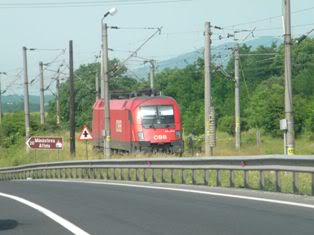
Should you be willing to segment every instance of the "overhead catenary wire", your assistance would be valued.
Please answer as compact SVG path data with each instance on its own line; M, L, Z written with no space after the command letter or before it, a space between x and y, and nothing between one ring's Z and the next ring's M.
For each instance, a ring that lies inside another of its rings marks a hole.
M162 29L162 27L160 27L150 36L135 50L125 59L115 68L113 70L111 75L114 76L122 67L129 59L136 55L137 55L137 54L144 46L145 45L154 37L158 34L160 34Z

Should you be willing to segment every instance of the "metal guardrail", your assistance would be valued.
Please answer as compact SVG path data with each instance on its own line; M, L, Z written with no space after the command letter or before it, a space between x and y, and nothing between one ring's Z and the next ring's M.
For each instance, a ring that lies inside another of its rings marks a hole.
M281 192L281 176L288 172L292 172L291 182L293 193L299 193L299 173L305 173L310 174L310 182L306 182L311 189L310 195L314 195L314 156L297 156L270 155L268 156L225 157L173 158L157 158L135 159L107 160L73 161L43 163L4 168L0 168L0 180L15 180L32 178L36 179L71 178L76 179L80 178L137 181L190 184L194 184L209 185L209 178L214 175L215 181L215 186L222 186L223 176L225 181L226 176L222 173L227 171L227 186L232 187L236 187L236 173L240 172L243 184L239 187L252 188L250 177L254 178L258 178L258 187L255 189L266 190L265 181L267 172L274 176L274 191Z

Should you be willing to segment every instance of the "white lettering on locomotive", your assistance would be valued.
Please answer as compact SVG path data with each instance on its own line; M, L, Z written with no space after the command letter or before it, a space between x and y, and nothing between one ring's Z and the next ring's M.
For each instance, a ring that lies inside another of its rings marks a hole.
M155 135L153 136L154 140L167 140L167 135Z
M116 132L118 132L122 133L122 120L116 120Z

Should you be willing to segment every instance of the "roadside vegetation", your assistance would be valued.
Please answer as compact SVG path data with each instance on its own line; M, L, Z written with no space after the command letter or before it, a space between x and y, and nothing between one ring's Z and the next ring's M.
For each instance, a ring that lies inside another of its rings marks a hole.
M250 55L241 57L240 65L241 71L241 118L242 140L241 150L236 151L234 147L234 103L233 58L231 58L226 67L213 64L212 80L212 96L216 114L217 134L217 146L214 150L215 155L222 156L272 154L283 154L283 148L282 133L279 129L279 120L284 118L284 86L283 46L274 44L270 47L261 47L253 49L243 44L240 49L240 53ZM0 126L0 167L14 165L19 165L34 162L41 162L71 159L69 152L69 144L68 81L62 83L60 88L61 124L56 126L56 106L54 100L50 102L47 114L47 122L43 127L39 123L39 113L31 113L31 136L62 136L65 140L65 148L61 151L31 151L27 154L25 144L24 113L6 113ZM194 134L193 151L186 146L184 156L203 156L204 110L204 64L203 59L199 57L198 61L183 68L167 69L156 74L156 88L166 95L174 97L180 105L185 139L190 132ZM293 98L295 119L296 149L296 154L314 154L314 84L313 80L314 68L314 39L306 39L300 44L293 44ZM76 109L76 124L78 132L84 123L91 127L92 111L92 106L95 100L95 75L99 63L83 65L75 71ZM115 59L109 62L109 70L113 71L110 77L110 89L113 93L117 91L131 92L149 87L148 79L139 80L131 76L123 65ZM76 159L86 159L85 143L76 142L77 150ZM103 154L92 149L92 144L88 142L88 159L103 159ZM147 155L133 156L129 155L115 155L114 158L131 157L151 157ZM257 144L256 135L260 133L260 139ZM258 54L263 56L254 56Z

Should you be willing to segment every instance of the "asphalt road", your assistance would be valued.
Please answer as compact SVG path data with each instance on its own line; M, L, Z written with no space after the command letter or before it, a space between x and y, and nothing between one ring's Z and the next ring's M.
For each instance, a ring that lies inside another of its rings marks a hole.
M203 195L186 192L167 191L156 189L126 187L111 185L103 185L57 182L21 181L23 182L0 182L0 192L21 197L44 207L73 223L88 233L101 235L112 234L133 234L137 235L146 234L167 234L171 235L198 234L251 234L257 235L262 234L314 234L314 209L249 200L208 195ZM23 234L42 235L55 234L59 235L72 234L60 225L39 212L18 202L0 196L0 234ZM251 192L220 189L210 189L205 189L246 195ZM283 196L283 199L290 199L297 202L303 202L301 197ZM279 200L282 196L277 194L263 194L259 196L268 196ZM306 203L313 203L312 198Z

